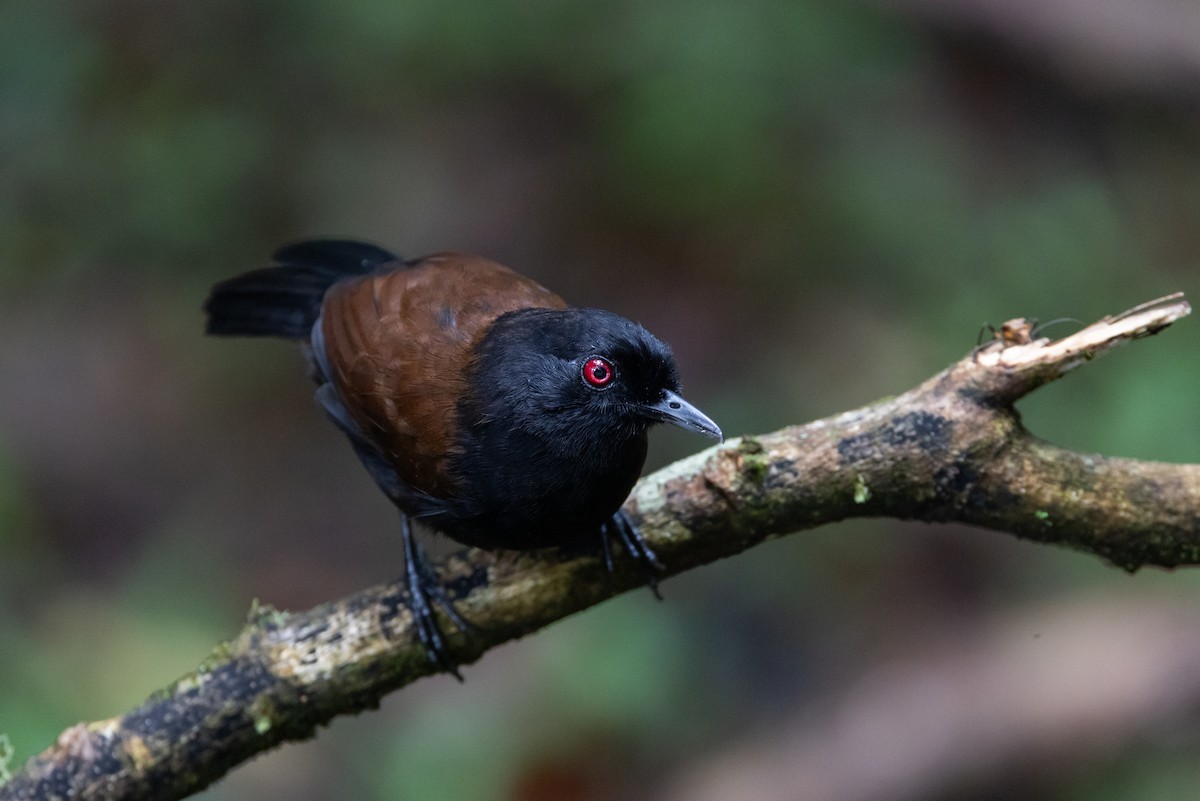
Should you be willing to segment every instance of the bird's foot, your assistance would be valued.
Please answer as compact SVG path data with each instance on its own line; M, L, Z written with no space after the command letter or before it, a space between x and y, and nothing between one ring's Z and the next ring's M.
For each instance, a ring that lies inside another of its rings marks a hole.
M657 599L663 600L658 588L659 574L666 569L654 552L641 536L636 525L622 508L606 523L601 528L601 536L606 566L610 574L614 569L611 541L614 537L619 539L627 553L633 558L641 570L648 586Z
M463 678L458 669L459 663L449 655L445 635L437 620L435 607L440 608L461 632L468 634L472 631L472 626L458 614L440 582L428 562L427 558L413 536L406 516L402 516L406 566L406 580L414 626L429 660L442 671L449 673L462 682Z

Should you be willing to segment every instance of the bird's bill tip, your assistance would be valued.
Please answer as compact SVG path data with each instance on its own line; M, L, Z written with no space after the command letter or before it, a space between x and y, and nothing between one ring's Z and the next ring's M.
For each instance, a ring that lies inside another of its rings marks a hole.
M645 406L646 414L653 419L672 424L724 442L724 438L720 428L714 421L677 393L668 390L658 402Z

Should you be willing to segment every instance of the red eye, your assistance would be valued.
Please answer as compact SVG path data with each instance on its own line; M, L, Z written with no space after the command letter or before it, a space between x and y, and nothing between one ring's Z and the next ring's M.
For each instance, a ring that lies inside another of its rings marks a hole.
M585 382L592 387L598 389L606 388L615 379L615 368L608 360L598 356L593 356L586 361L582 369L582 376Z

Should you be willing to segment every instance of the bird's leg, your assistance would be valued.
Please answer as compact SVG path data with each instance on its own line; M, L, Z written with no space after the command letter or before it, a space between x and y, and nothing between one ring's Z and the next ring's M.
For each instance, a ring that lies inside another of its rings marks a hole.
M601 535L607 567L610 573L613 569L610 540L614 536L619 538L627 553L637 562L643 573L646 583L656 597L662 601L662 597L658 590L658 573L665 569L654 552L641 536L636 526L626 512L622 509L617 511L610 520L601 527Z
M460 631L467 632L471 627L456 611L429 564L426 556L413 535L408 515L401 513L402 534L405 554L405 574L414 625L430 660L442 670L455 676L459 681L463 680L455 662L448 656L444 635L435 617L434 606L440 607Z
M601 527L601 542L604 559L607 572L610 574L614 571L614 564L612 550L611 539L607 523Z
M429 564L423 551L413 535L408 515L400 511L405 558L405 576L415 628L431 662L462 681L462 677L453 660L448 657L443 633L437 623L433 607L440 607L457 627L464 632L470 631L470 625L457 613ZM361 462L385 494L398 505L403 494L403 486L393 467L389 464L377 447L363 435L336 394L332 384L324 383L317 389L316 398L333 422L346 434Z

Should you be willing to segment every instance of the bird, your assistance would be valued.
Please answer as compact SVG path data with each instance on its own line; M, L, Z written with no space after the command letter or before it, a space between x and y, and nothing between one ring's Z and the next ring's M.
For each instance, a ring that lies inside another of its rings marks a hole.
M407 592L417 634L433 665L462 679L435 614L436 606L464 633L472 628L455 609L413 533L412 521L463 544L487 550L526 550L598 542L610 573L614 540L640 565L654 594L661 563L622 507L645 464L650 427L664 422L723 441L718 424L681 396L677 362L669 346L638 324L612 312L572 305L536 282L490 259L452 251L406 260L377 245L352 240L318 239L290 243L273 253L272 264L214 284L204 306L208 335L272 337L300 341L314 382L316 403L349 440L362 465L400 512Z

